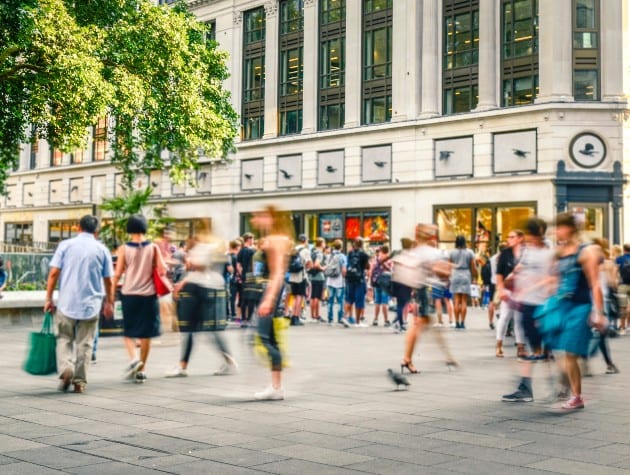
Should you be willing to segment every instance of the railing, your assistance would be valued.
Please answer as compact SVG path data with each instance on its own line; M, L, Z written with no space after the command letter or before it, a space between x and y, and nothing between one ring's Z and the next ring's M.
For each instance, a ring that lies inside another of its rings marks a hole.
M0 241L0 253L51 253L56 249L57 243L51 242L24 242L12 243Z

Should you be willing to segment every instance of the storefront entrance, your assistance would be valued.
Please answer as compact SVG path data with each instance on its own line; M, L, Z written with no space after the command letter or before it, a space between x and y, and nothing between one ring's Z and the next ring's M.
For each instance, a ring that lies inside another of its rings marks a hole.
M576 220L581 227L583 239L587 242L597 238L601 238L610 239L609 213L608 204L594 203L568 203L568 211L575 216Z

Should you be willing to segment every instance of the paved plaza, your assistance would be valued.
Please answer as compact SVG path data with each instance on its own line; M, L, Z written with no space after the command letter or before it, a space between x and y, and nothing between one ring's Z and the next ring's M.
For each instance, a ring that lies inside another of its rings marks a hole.
M386 376L387 367L399 370L404 338L385 328L345 329L312 323L289 331L290 368L285 372L285 402L254 402L252 395L268 384L268 371L251 355L248 331L230 328L225 335L242 368L239 375L222 377L211 376L221 361L206 335L198 335L188 378L167 379L162 376L179 358L178 334L166 334L155 343L147 370L148 380L143 386L121 380L126 358L120 337L101 338L97 363L92 365L86 394L59 393L55 376L33 377L20 370L30 326L19 324L0 328L0 379L0 474L68 473L79 474L209 473L214 474L394 474L507 473L511 475L541 473L589 474L630 473L630 438L628 400L630 365L630 335L611 341L613 356L622 374L606 376L600 355L591 364L593 376L585 379L586 410L566 415L542 400L550 394L549 364L537 365L533 386L536 402L529 404L502 403L499 396L515 389L517 363L509 341L504 361L494 357L494 337L481 310L470 312L467 331L447 330L449 341L462 366L460 371L448 371L430 333L421 341L414 359L422 374L410 376L411 385L407 391L396 391Z

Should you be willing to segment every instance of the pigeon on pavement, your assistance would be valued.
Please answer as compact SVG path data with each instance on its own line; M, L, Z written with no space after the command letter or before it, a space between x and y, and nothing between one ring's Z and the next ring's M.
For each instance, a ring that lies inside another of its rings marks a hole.
M387 370L387 371L390 378L393 383L396 384L396 390L400 390L399 389L401 385L405 387L406 390L407 388L410 384L406 377L399 373L394 372L391 368Z

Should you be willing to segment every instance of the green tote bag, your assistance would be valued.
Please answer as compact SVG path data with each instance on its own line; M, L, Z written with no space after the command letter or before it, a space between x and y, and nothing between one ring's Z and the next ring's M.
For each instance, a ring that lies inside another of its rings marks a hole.
M50 312L46 312L45 315L42 328L40 332L31 332L29 338L30 342L30 346L27 357L23 367L26 372L35 375L48 375L57 372L56 355L56 337L53 330L53 317Z

